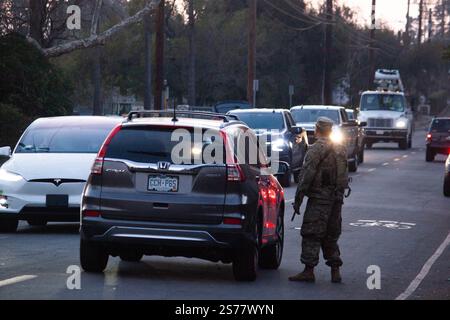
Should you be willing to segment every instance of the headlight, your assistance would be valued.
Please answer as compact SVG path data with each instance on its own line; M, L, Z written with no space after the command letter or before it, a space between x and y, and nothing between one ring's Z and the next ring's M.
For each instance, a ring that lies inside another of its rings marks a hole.
M3 169L0 169L0 181L15 182L22 180L22 178L20 175L13 173L7 171Z
M399 129L403 129L407 128L407 120L403 119L399 119L398 121L397 119L396 126Z
M286 146L286 142L282 139L276 139L272 144L272 151L278 152L282 152Z
M330 138L333 143L340 144L344 142L344 135L340 129L337 129L333 128L333 130L330 136Z

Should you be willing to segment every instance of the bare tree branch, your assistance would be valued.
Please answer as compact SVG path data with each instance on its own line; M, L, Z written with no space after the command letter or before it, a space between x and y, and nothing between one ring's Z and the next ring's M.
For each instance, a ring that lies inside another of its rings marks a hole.
M115 35L123 29L133 24L140 22L148 14L154 10L159 4L161 0L149 0L145 7L132 16L124 20L105 31L97 35L92 35L87 38L80 40L75 40L49 48L43 49L37 41L33 41L30 37L27 38L30 43L34 45L48 57L55 57L63 55L79 49L95 47L95 46L104 45L107 40Z

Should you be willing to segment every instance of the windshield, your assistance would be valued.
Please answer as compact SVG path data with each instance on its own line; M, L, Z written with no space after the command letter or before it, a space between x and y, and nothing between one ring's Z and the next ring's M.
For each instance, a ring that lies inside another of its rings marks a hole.
M103 125L78 126L54 127L36 127L29 130L19 142L15 153L97 153L108 134L114 126L114 124L108 124L107 126Z
M340 124L339 117L339 112L335 110L309 109L298 109L300 110L295 110L291 111L291 112L296 123L316 123L319 117L326 117L332 120L336 124Z
M355 118L354 111L347 111L347 115L349 120L355 120Z
M431 129L434 132L445 133L450 132L450 119L437 119L433 121Z
M252 112L247 113L237 113L235 114L239 119L247 124L250 128L258 130L259 129L268 130L277 130L282 131L285 127L285 126L282 114L278 112L274 113L270 112L258 113Z
M361 111L376 111L378 110L383 111L387 111L404 112L406 106L405 99L402 95L382 94L367 94L363 95L361 103Z

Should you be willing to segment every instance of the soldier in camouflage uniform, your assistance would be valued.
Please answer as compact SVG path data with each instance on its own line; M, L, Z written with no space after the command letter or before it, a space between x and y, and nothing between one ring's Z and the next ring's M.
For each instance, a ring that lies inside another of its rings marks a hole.
M334 121L324 117L318 119L315 133L317 140L309 149L306 155L304 165L300 173L300 181L297 189L294 211L298 214L305 195L309 197L301 231L302 239L302 246L301 261L305 266L305 270L301 273L288 279L292 281L309 282L315 282L314 267L318 265L320 249L322 248L324 258L332 269L331 275L333 283L341 283L341 278L339 269L342 265L339 248L337 243L341 233L341 211L345 190L338 190L336 181L337 173L336 157L337 152L345 153L345 167L347 159L345 146L336 146L331 142L330 137Z

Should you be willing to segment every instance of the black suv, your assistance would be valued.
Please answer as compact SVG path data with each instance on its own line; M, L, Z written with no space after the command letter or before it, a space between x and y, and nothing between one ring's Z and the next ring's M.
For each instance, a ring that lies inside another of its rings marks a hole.
M430 162L434 161L436 154L441 154L448 155L450 152L450 118L434 118L431 123L430 127L427 134L426 143L426 161Z
M277 151L279 154L279 160L288 164L288 170L282 174L280 171L279 180L283 187L289 187L291 183L291 174L293 174L295 182L298 183L298 174L303 165L304 159L308 146L308 140L305 132L302 127L297 127L291 114L288 110L278 109L254 109L250 110L238 110L230 111L228 115L236 116L240 120L244 122L255 131L258 137L265 136L268 146L268 153L270 156L272 151Z
M284 225L283 221L285 205L284 192L277 180L268 170L268 163L262 148L258 148L255 134L245 124L227 116L209 113L191 112L180 113L173 117L167 112L149 112L131 112L127 121L115 128L105 141L94 164L82 196L80 259L82 268L88 272L102 272L106 267L109 255L117 256L126 261L138 261L145 255L196 257L216 262L233 263L233 270L236 280L245 281L255 280L258 266L270 269L277 269L281 262L283 249ZM258 160L253 162L243 159L237 149L238 141L245 141L245 148L256 150ZM223 161L206 162L200 155L205 154L215 142L220 142L211 154L223 152ZM181 137L188 137L188 151L178 149Z

